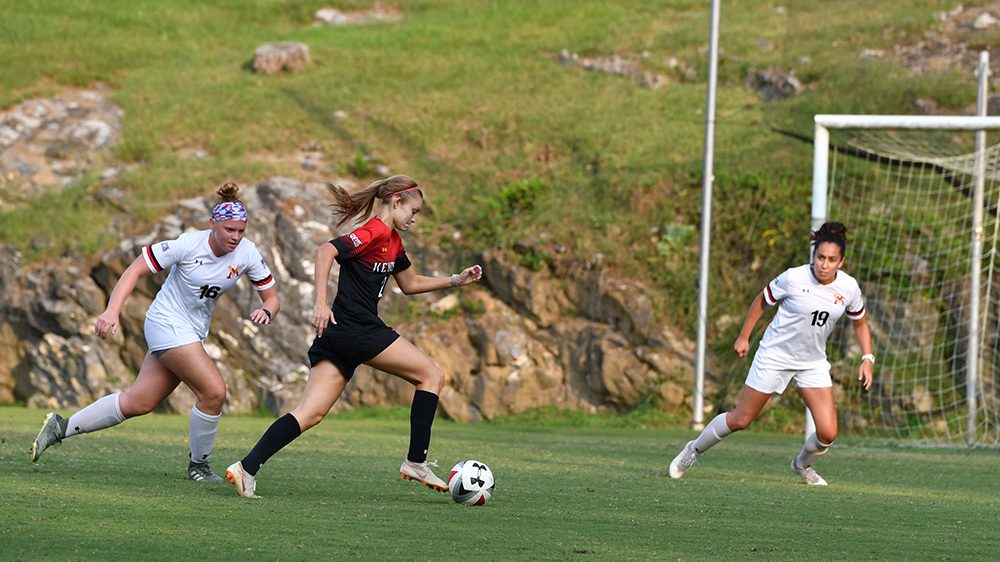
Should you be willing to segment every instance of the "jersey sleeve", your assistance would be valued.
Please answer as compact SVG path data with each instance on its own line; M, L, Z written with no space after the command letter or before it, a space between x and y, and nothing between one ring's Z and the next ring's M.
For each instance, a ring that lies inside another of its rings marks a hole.
M276 282L265 260L255 246L246 267L247 276L257 291L263 291L275 286Z
M351 259L362 253L373 241L374 235L371 229L363 227L329 241L337 248L338 252L336 259L338 263Z
M764 289L764 299L768 305L773 306L786 296L788 292L789 274L788 270L786 270L771 281Z
M410 268L412 264L404 250L400 252L395 261L393 273L395 274Z
M172 266L182 260L189 250L191 236L182 236L174 240L157 242L149 245L142 248L142 255L147 266L152 273L156 274Z
M860 288L857 287L851 300L847 303L846 310L846 315L852 320L859 320L866 315L863 299Z

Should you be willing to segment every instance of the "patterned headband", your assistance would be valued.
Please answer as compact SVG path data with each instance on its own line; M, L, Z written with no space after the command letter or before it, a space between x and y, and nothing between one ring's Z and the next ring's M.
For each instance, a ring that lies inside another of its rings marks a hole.
M247 221L248 215L246 208L241 202L237 201L231 202L224 202L215 206L211 214L211 218L217 221L229 221L233 220L240 221Z

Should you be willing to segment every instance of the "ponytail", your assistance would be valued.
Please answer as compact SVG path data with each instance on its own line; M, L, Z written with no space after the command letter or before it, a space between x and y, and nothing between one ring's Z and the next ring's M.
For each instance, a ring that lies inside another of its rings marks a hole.
M331 205L335 216L339 216L340 220L336 223L336 227L340 227L356 218L367 218L372 212L376 199L382 199L383 203L388 203L394 195L405 201L414 197L424 198L424 194L415 180L405 175L396 175L385 179L377 180L362 190L352 194L347 192L344 188L327 182L327 188L334 197L334 201Z

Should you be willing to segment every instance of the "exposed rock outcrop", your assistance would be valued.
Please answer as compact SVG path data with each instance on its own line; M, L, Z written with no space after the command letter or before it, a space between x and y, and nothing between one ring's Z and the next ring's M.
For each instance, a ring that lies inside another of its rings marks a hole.
M532 272L508 260L502 252L488 251L478 257L485 271L483 283L454 291L406 297L395 290L387 292L381 305L384 317L449 373L440 408L451 419L473 421L547 405L590 411L627 409L650 395L660 396L665 407L677 408L684 400L692 379L693 345L688 339L655 323L647 290L632 281L610 279L598 264L552 258L548 270ZM163 218L147 236L123 241L118 248L85 264L72 259L28 268L21 267L16 251L0 247L0 288L6 296L0 306L0 400L16 399L37 407L77 407L130 384L146 352L142 328L145 311L166 275L143 280L126 303L120 335L103 342L93 334L94 319L103 311L107 297L121 273L147 243L174 238L186 230L206 228L210 198L180 201L175 212ZM275 177L239 192L253 213L247 235L260 247L277 279L283 309L272 326L255 326L246 317L259 300L248 284L240 283L219 301L206 347L225 377L229 391L225 412L251 412L261 404L274 411L287 411L296 404L306 378L306 351L311 341L312 279L315 247L334 236L324 186ZM336 408L410 404L411 384L362 366ZM409 255L421 272L444 275L465 265L426 241L436 239L431 234L419 239L405 238ZM162 408L182 412L190 408L194 396L182 385Z
M28 100L0 113L0 210L16 205L22 200L38 194L48 188L59 187L78 178L100 161L120 137L120 126L124 111L112 102L104 88L98 86L85 90L69 90L52 97Z
M976 6L964 6L960 4L949 11L942 11L934 13L940 23L919 37L894 45L889 49L863 48L860 53L860 58L874 58L891 60L901 64L911 73L917 75L947 72L956 69L972 73L977 72L979 51L984 49L990 51L990 62L991 72L995 77L1000 70L1000 58L989 36L1000 20L1000 1L991 0Z
M670 84L670 79L666 75L646 70L639 61L634 58L627 58L616 54L603 57L588 57L562 50L557 57L561 65L578 68L589 71L594 71L628 78L645 88L654 89L662 89Z

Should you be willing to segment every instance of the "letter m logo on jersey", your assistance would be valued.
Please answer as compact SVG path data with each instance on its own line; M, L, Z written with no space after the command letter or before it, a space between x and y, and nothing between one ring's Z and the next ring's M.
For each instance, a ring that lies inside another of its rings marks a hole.
M230 279L237 275L238 278L239 274L240 266L232 267L234 266L229 266L229 274L226 279Z
M845 297L842 295L835 295L835 299L834 303L835 305L840 304L845 304Z

